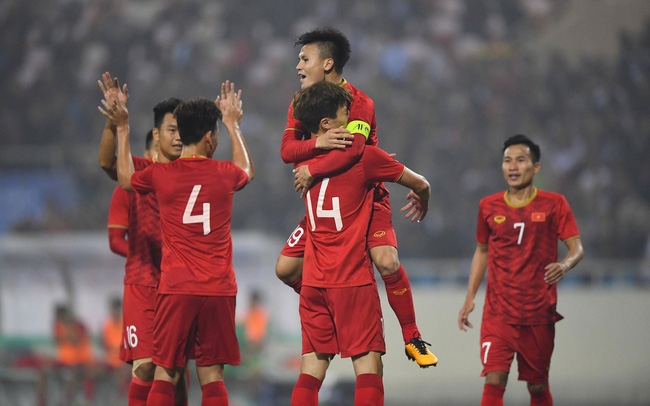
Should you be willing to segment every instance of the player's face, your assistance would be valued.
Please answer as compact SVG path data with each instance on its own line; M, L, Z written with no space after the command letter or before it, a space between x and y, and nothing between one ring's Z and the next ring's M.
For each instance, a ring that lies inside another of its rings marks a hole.
M300 80L302 90L317 82L325 80L325 73L328 63L331 63L331 59L322 59L315 44L308 44L303 46L299 54L299 62L296 67Z
M506 181L511 189L520 190L532 185L534 175L540 170L540 162L533 163L532 155L530 150L526 145L520 144L509 146L504 152L502 166L504 177Z
M163 163L175 160L181 155L182 145L179 134L176 120L172 113L167 113L164 118L160 129L154 128L154 141L158 141L158 160Z

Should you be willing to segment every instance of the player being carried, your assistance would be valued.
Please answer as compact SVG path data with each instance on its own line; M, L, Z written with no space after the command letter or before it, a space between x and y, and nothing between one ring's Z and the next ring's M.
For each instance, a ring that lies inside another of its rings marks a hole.
M375 109L373 100L342 77L342 70L349 58L351 50L348 39L338 30L331 28L323 28L304 33L294 43L301 46L297 68L302 90L317 82L325 81L340 85L352 94L349 122L346 127L334 128L314 139L303 125L294 117L292 104L290 105L281 146L281 156L285 163L295 163L323 155L320 159L295 170L296 182L306 192L314 179L332 175L351 167L362 156L365 145L377 146ZM368 233L368 244L371 258L384 282L389 303L401 326L406 356L423 368L437 365L438 359L427 347L428 343L423 340L417 325L410 282L406 273L399 261L396 235L392 225L389 192L381 181L374 184L373 213ZM276 265L276 274L286 284L300 292L302 283L302 271L305 242L306 217L291 234L282 250ZM408 211L406 217L418 222L423 216L417 209L420 205L416 194L409 192L406 199L412 199L401 211Z

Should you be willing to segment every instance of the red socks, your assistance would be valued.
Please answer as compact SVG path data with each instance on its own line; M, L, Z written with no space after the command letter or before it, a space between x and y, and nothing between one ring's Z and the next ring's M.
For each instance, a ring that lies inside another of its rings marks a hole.
M224 381L215 381L202 386L202 406L228 406L228 395L226 387Z
M553 399L548 385L541 391L539 392L531 392L529 389L530 397L531 397L530 406L553 406Z
M392 275L382 276L384 282L389 304L396 315L402 329L403 339L406 344L415 336L419 336L419 332L417 326L410 282L404 269L401 265Z
M356 379L356 385L354 401L354 406L384 406L384 390L382 378L376 374L359 374Z
M505 392L505 387L487 384L484 384L483 394L480 406L503 406L503 396Z
M170 382L165 381L161 380L155 380L151 386L151 390L148 397L146 405L149 406L174 406L174 385Z
M128 392L128 406L146 406L148 396L152 386L152 382L148 381L143 381L135 377L132 377Z
M319 379L307 374L300 374L297 382L293 390L291 401L291 406L318 406L318 393L322 383Z

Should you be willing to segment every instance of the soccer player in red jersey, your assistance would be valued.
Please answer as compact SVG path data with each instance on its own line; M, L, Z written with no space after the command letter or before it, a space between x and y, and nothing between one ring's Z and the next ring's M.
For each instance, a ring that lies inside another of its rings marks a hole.
M489 267L481 330L480 346L485 382L481 405L503 405L503 397L512 360L517 355L519 379L527 382L532 405L553 405L548 383L550 361L554 345L555 325L563 317L556 311L557 297L557 284L584 256L576 221L564 196L533 187L533 179L540 169L540 147L524 135L515 135L504 141L502 170L509 189L486 197L480 200L477 229L477 246L472 261L466 299L457 316L460 330L473 327L467 318L475 306L474 299ZM564 242L568 249L566 256L558 262L558 238Z
M125 346L121 354L123 360L132 365L132 380L129 388L128 397L129 406L145 406L154 378L155 366L152 362L153 348L153 328L154 312L160 275L160 264L162 254L158 202L153 194L141 196L135 193L129 193L128 230L128 247L125 268L123 305L124 339ZM170 98L161 102L154 107L154 126L152 130L153 140L158 146L155 158L156 162L165 163L173 161L180 156L182 147L173 111L181 103L179 99ZM98 155L101 168L113 179L117 179L116 168L116 122L108 118L103 132ZM98 82L106 101L126 104L128 100L128 90L125 84L121 90L116 77L112 78L107 71L102 76L103 80ZM177 405L187 404L186 388L183 380L176 392ZM133 156L133 164L139 170L153 164L153 159Z
M118 179L122 187L144 195L155 194L159 202L162 237L162 253L161 274L154 320L154 350L153 361L156 365L155 378L147 405L173 405L174 386L180 379L188 357L194 350L198 376L202 389L202 406L228 405L228 397L223 375L225 364L240 365L240 355L235 329L235 300L237 288L232 261L232 244L230 226L234 193L248 184L255 174L250 155L239 126L242 116L241 91L235 93L234 84L227 82L222 85L221 94L215 102L202 98L183 102L174 110L183 147L181 158L165 165L155 164L136 172L130 152L128 113L124 105L116 100L112 105L103 100L104 113L118 122ZM217 145L218 123L220 118L228 130L232 149L232 162L211 160Z
M355 405L384 405L381 356L385 353L382 312L372 265L367 249L368 225L373 214L374 182L396 182L412 189L410 193L416 196L417 221L426 215L431 188L425 178L413 172L376 147L368 145L360 160L350 168L340 174L316 179L310 189L303 194L307 218L303 273L299 309L303 334L301 372L293 391L291 406L318 405L318 393L330 361L337 353L344 357L351 357L356 376ZM316 139L331 128L338 128L347 124L352 96L345 88L327 81L320 81L300 91L293 100L294 115ZM319 155L296 165L316 164L327 155ZM302 191L299 185L295 189Z
M294 43L302 46L297 67L302 89L321 81L328 81L341 86L350 92L353 98L350 110L350 118L347 128L333 128L317 138L311 138L309 133L294 116L291 104L287 116L287 122L281 144L281 156L285 163L294 163L322 155L321 159L296 170L296 175L306 191L313 179L337 173L352 166L364 152L364 145L377 146L375 109L373 100L342 77L342 71L351 53L348 39L338 30L331 28L315 29L302 35ZM407 357L415 361L423 368L437 364L438 359L427 347L428 343L423 340L417 326L410 282L406 273L399 261L396 235L392 225L389 192L380 181L374 188L374 211L368 234L368 243L371 257L384 282L389 303L396 315L401 327ZM286 284L300 292L305 239L306 218L304 218L288 239L277 261L276 274ZM405 211L413 207L410 203L401 210Z
M129 223L129 194L121 186L117 185L114 189L109 207L108 222L107 229L108 227L109 247L113 253L126 257L128 252L128 245L127 234ZM157 155L158 143L153 141L153 129L146 134L145 145L145 150L142 157L152 159Z

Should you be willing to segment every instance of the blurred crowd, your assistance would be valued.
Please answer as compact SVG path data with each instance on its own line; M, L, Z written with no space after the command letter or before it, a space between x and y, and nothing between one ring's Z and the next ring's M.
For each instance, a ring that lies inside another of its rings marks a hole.
M53 198L44 196L45 214L35 219L18 218L7 230L103 229L113 185L96 163L96 151L105 119L96 111L102 96L96 82L106 70L129 85L132 141L144 149L144 136L153 124L152 106L164 98L216 97L222 81L229 79L243 90L244 116L242 127L260 175L235 200L232 228L261 230L288 236L305 210L292 188L291 168L280 161L279 146L291 97L299 87L295 67L299 50L293 47L294 37L317 26L334 25L349 36L353 52L343 75L376 101L379 145L431 181L433 192L430 212L423 225L410 224L398 213L405 191L392 187L394 218L402 256L468 257L473 251L477 207L480 197L505 188L500 169L501 142L514 133L525 133L542 146L542 167L538 187L564 193L576 214L586 252L593 257L638 258L643 255L650 228L650 132L650 20L642 34L619 33L620 50L616 59L582 58L573 63L560 53L543 62L523 46L530 38L541 34L565 12L565 2L557 0L324 0L317 3L296 0L217 2L193 0L86 1L82 0L5 0L0 7L0 87L4 92L0 107L0 139L11 154L0 154L0 171L9 185L8 173L61 170L61 183L74 179L75 202L52 207ZM219 157L227 157L228 144L224 141ZM12 204L4 198L0 206Z

